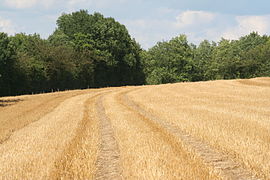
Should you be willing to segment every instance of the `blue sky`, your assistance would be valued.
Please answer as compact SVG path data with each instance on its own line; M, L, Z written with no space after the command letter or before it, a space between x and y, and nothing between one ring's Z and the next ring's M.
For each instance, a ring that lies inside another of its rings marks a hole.
M56 27L56 20L63 12L68 13L82 9L87 9L90 13L99 12L107 16L113 17L118 21L126 26L133 37L146 49L152 46L159 41L168 40L180 34L186 34L189 41L196 44L205 39L217 41L223 37L229 39L234 39L247 34L252 31L256 31L261 34L270 34L270 12L268 7L270 7L270 1L264 0L166 0L77 0L0 0L0 31L5 32L11 35L15 33L24 32L28 34L35 33L41 34L41 36L45 38L53 32Z

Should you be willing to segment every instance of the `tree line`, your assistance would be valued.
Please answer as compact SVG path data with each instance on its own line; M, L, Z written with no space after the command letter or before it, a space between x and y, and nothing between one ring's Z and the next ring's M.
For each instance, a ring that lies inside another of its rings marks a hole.
M147 51L142 52L143 65L147 84L154 84L171 83L187 81L193 82L196 81L202 81L224 79L249 78L264 76L270 76L270 37L265 35L261 37L257 32L253 32L248 35L242 37L237 40L227 40L222 38L219 42L210 42L206 40L202 41L198 46L188 43L186 35L181 35L172 39L169 41L159 42Z
M68 14L62 14L57 21L57 28L47 39L43 39L37 34L27 35L23 33L17 34L10 36L4 33L0 33L0 96L4 96L47 92L59 90L92 88L112 86L155 84L170 83L188 81L202 81L220 79L249 78L253 77L270 75L270 37L265 35L261 36L254 32L237 40L231 40L222 39L218 42L203 41L197 46L188 42L186 35L180 35L168 41L159 42L153 47L147 50L143 50L137 42L130 36L126 27L110 17L106 18L100 13L89 14L85 9Z

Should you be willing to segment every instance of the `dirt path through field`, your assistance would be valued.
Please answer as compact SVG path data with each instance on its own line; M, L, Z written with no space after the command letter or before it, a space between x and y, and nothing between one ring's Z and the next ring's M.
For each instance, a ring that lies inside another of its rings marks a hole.
M122 179L121 174L120 155L117 141L115 138L114 131L112 127L110 119L107 117L103 104L103 96L101 96L96 103L96 108L98 116L99 121L100 137L100 150L97 161L97 168L96 179L100 180L103 179L105 180L110 179Z

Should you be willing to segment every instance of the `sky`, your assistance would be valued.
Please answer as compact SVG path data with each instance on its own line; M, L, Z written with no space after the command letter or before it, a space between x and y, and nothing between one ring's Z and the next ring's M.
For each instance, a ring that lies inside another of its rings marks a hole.
M249 33L255 31L262 35L266 34L270 35L270 0L174 0L0 0L0 32L5 32L11 35L22 32L28 34L39 33L41 37L46 38L56 29L56 20L63 13L70 13L82 9L86 9L89 13L100 12L106 17L112 17L122 24L124 24L133 38L145 49L150 48L160 41L165 41L181 34L186 34L190 43L198 44L205 39L212 41L219 41L222 37L228 39L236 39Z

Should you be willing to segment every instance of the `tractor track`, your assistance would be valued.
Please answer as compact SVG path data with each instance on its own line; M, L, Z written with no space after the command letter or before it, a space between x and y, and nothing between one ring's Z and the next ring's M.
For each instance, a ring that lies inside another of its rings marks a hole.
M49 106L49 109L41 115L37 115L37 117L33 120L29 122L26 122L19 127L15 128L13 127L10 129L6 129L7 133L2 136L2 138L0 135L0 145L4 143L9 140L13 133L28 126L37 121L41 118L47 114L48 114L51 112L58 106L67 99L79 95L80 93L73 95L57 95L57 96L39 104L25 111L18 114L17 117L19 117L19 119L29 119L26 117L34 116L31 114L35 114L35 115L39 113L41 109L44 109L44 106ZM55 101L57 101L58 102L54 104Z
M208 145L200 141L179 129L178 127L157 117L149 112L148 112L143 109L137 104L135 102L128 98L127 93L135 90L133 89L120 94L119 99L121 104L122 104L128 108L141 115L148 121L148 124L159 129L165 136L169 136L176 141L184 145L188 151L192 151L199 157L200 157L207 166L211 167L212 172L224 179L250 180L257 180L258 178L250 171L241 166L237 163L233 161L227 156L219 152L212 148Z
M125 104L122 99L122 94L130 91L131 90L118 92L111 95L106 100L106 111L108 108L108 114L112 119L112 124L115 129L121 150L121 156L123 167L123 176L126 179L197 179L221 179L215 175L210 173L208 168L202 163L201 159L194 157L193 154L186 150L181 143L180 143L172 136L164 133L160 127L152 124L149 119ZM133 91L141 88L133 88L131 91ZM113 109L109 108L113 106Z
M211 97L200 92L197 99L191 94L191 100L186 92L193 89L186 88L184 83L174 87L166 86L151 86L108 88L94 90L76 91L65 94L52 94L51 96L25 97L22 102L1 108L0 141L0 179L95 179L99 180L116 179L217 179L248 180L269 179L269 148L268 144L269 136L264 128L268 128L268 120L262 112L268 113L267 102L258 103L258 113L251 107L258 98L248 99L251 93L247 90L240 90L235 96L239 95L237 101L231 103L235 106L241 104L241 115L231 107L227 107L228 103L225 98L230 95ZM247 113L255 123L246 128L241 124L246 124ZM255 95L259 98L266 99L270 96L263 86L259 92L265 92L263 96ZM250 103L243 105L243 99ZM214 86L206 84L206 89ZM212 99L218 102L211 105ZM201 103L201 107L196 104L197 100ZM216 120L224 120L227 124L220 122ZM265 127L261 127L259 123L264 123ZM231 152L237 152L240 156L237 156ZM185 108L178 108L184 106L191 104ZM229 92L234 91L228 87ZM216 112L215 116L210 116ZM232 116L230 120L228 114Z
M65 149L67 144L72 140L76 131L76 125L79 124L81 118L83 118L83 111L81 110L86 100L91 97L91 93L87 93L82 95L78 95L67 99L58 106L51 112L47 114L40 119L17 131L15 131L8 141L0 146L0 173L2 179L49 179L49 175L54 165L54 163L61 154L61 152ZM73 113L74 111L78 113Z
M97 180L106 179L122 179L121 173L120 156L119 149L110 120L107 116L103 105L103 96L99 97L96 103L96 108L99 119L100 135L100 151L97 160L97 169L96 178Z
M90 105L94 103L98 97L105 93L104 91L97 93L91 97L87 99L84 103L83 116L82 120L80 121L76 130L75 136L73 138L68 144L57 161L55 161L55 168L50 175L50 179L61 179L66 178L70 179L87 178L92 178L93 176L89 177L91 176L86 177L86 176L82 177L83 175L78 176L74 170L72 166L74 166L75 162L74 161L78 158L85 159L87 158L85 152L80 152L83 142L83 141L87 141L87 138L91 138L87 133L87 129L88 129L93 125L93 121L95 121L95 119L91 119L90 116ZM89 173L92 174L94 173Z

